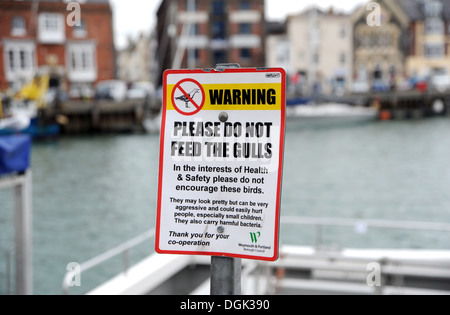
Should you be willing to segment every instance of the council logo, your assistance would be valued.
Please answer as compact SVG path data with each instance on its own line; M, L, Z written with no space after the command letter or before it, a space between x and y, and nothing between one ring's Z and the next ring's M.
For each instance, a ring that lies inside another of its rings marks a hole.
M250 235L252 243L256 243L255 244L257 243L259 238L260 238L261 234L260 232L255 232L257 233L250 232Z

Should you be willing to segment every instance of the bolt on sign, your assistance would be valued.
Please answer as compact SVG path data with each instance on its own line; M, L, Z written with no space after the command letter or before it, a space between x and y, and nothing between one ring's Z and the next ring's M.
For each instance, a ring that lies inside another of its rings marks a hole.
M169 70L164 73L164 95L161 131L156 243L156 252L164 254L179 254L221 256L272 261L278 257L280 202L285 130L285 72L282 68L209 70Z

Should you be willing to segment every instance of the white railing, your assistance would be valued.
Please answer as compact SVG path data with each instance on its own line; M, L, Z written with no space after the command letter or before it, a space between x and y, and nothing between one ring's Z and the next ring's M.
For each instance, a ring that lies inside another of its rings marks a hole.
M13 283L12 278L13 272L12 268L13 264L12 259L14 255L14 248L9 248L11 249L7 249L4 251L5 263L5 295L9 295L13 294L12 283Z
M155 228L152 229L122 244L112 249L81 264L79 269L71 270L65 274L62 286L62 290L65 295L69 294L70 284L73 279L79 277L81 272L85 272L119 255L123 255L123 270L125 274L129 268L129 254L130 250L155 236Z
M14 252L15 260L15 292L19 295L31 295L33 292L33 285L32 281L33 277L32 222L32 170L27 171L19 174L0 176L0 189L14 188L14 216L15 238ZM7 261L7 276L9 281L12 273ZM10 291L11 287L8 281L8 285L7 291ZM11 259L8 253L7 259Z
M316 248L320 248L322 244L322 235L324 226L341 227L347 227L365 230L371 227L376 228L424 231L450 232L450 223L413 222L403 221L381 220L341 219L343 218L317 218L295 217L282 217L280 223L284 225L302 225L315 227L316 233ZM70 284L73 279L80 276L81 273L93 268L119 255L123 255L124 265L123 273L126 273L129 267L129 251L138 245L154 237L155 235L155 228L152 229L140 235L135 238L120 245L86 262L81 264L79 270L68 271L64 278L62 288L63 294L68 294L70 289Z
M384 220L366 219L368 220L360 219L332 218L320 218L295 217L281 217L281 223L287 225L298 225L315 226L315 245L317 249L323 245L323 227L327 226L332 227L349 227L364 234L369 228L377 228L401 230L431 231L440 232L450 232L450 223L440 223L405 221Z

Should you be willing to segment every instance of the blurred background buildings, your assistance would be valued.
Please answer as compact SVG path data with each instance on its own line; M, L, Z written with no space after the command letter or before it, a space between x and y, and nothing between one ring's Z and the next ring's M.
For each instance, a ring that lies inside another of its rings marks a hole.
M289 75L289 91L294 94L329 93L337 94L412 88L417 81L426 80L444 85L450 72L450 0L379 0L380 11L364 4L349 13L340 11L338 6L324 10L315 7L287 16L284 21L266 21L265 0L161 0L157 14L157 26L128 41L126 47L115 50L112 8L108 0L81 0L81 26L73 27L66 24L68 0L0 0L0 89L17 88L41 72L51 73L51 86L62 87L72 99L78 97L101 81L118 79L129 83L147 81L153 83L156 88L160 85L163 71L170 68L210 68L221 62L239 63L243 67L283 66ZM379 13L380 25L369 25L368 16Z

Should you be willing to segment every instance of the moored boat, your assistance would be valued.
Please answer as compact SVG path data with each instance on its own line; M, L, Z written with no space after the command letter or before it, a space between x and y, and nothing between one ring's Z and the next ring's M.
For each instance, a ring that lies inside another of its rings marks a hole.
M302 126L327 126L342 125L352 123L372 121L376 120L378 117L378 109L371 107L354 106L345 104L333 103L327 103L329 104L309 105L302 105L290 107L287 108L287 121L292 124L297 121Z

